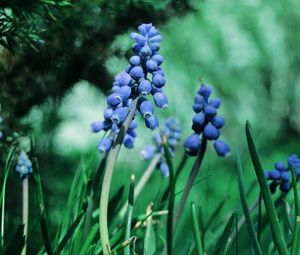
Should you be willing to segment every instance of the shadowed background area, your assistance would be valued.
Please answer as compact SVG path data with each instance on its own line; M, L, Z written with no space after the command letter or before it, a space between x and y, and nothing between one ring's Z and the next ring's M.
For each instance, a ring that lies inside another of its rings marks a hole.
M132 40L129 35L140 23L151 22L158 28L163 37L160 51L165 60L163 64L167 82L164 90L169 99L168 110L156 110L161 124L168 116L177 116L183 127L182 142L192 132L191 125L194 113L192 109L193 99L200 85L200 80L214 88L213 95L222 98L221 114L227 122L222 131L223 139L231 146L234 156L236 148L240 146L245 166L245 178L249 193L249 201L253 202L258 197L258 188L253 184L255 177L246 147L244 127L246 119L251 122L265 169L271 169L275 160L284 160L292 153L300 153L299 141L300 127L300 27L300 3L296 1L274 2L261 0L251 1L182 1L176 0L152 1L116 1L78 0L69 5L67 1L55 1L53 5L34 4L24 7L21 1L4 1L0 5L0 16L11 21L11 27L2 22L0 26L0 55L0 96L3 138L1 142L1 168L4 164L8 147L16 137L31 135L34 140L36 153L39 159L50 228L55 232L62 216L73 176L79 167L85 164L92 168L96 168L99 158L96 146L101 137L90 132L89 123L102 119L102 113L106 104L105 96L111 87L114 75L126 68L131 52ZM238 192L234 167L234 157L223 159L216 156L210 144L199 178L207 178L193 187L190 199L200 206L205 205L202 212L205 219L222 200L228 199L222 212L225 217L232 208L240 209ZM121 186L128 186L131 173L135 173L137 180L149 163L139 160L138 153L147 143L151 143L152 133L140 124L138 128L138 137L132 150L122 149L113 180L112 194ZM8 182L7 223L13 230L20 221L21 191L17 173L13 173L9 178ZM154 200L160 188L167 180L157 170L134 207L136 215L143 213L150 202ZM192 232L187 226L190 222L187 208L181 222L181 227L177 233L178 254L185 254ZM32 222L29 228L29 253L33 254L40 248L42 240L34 237L38 231L38 220ZM178 183L177 190L181 191L194 159L190 159ZM180 143L174 161L177 165L184 151ZM34 205L29 213L34 217L37 213Z

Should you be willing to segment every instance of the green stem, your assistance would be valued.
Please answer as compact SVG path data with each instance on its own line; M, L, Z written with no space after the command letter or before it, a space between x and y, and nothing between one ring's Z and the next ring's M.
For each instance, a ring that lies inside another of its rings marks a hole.
M199 226L196 210L195 205L194 203L191 203L191 214L193 226L194 239L195 239L197 254L199 255L203 255L203 250L201 240Z
M175 214L174 225L174 231L183 211L184 206L188 197L190 191L197 176L201 166L204 156L206 150L207 142L206 138L203 137L200 149L196 160L193 167L186 184L181 198Z
M296 226L294 234L293 243L291 251L291 255L299 255L300 253L300 218L298 215L296 221Z
M29 203L29 182L28 180L29 178L27 174L22 181L22 186L23 200L22 209L23 207L22 214L22 222L24 226L24 230L25 242L22 252L22 255L26 255L27 244L28 226L28 221Z
M188 156L185 152L177 168L175 175L175 184L179 176L182 171L185 164L188 158Z
M294 167L291 167L292 183L294 194L295 211L296 219L299 215L300 218L300 210L299 197L297 187L297 181Z
M259 245L261 241L262 223L262 197L261 192L260 192L258 204L258 219L257 234L257 238Z
M121 127L115 140L112 148L108 155L107 164L105 170L101 192L99 210L99 224L101 241L104 255L109 255L111 252L109 241L108 227L107 218L108 209L109 193L113 172L117 159L119 152L121 148L124 137L135 114L136 109L138 100L136 97L132 102L130 111L125 121Z

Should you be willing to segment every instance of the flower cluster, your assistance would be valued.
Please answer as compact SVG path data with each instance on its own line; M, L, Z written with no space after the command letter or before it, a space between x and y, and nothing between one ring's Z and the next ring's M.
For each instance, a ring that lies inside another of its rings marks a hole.
M192 129L193 129L195 133L188 137L185 141L184 146L187 153L192 156L196 156L201 144L201 140L200 135L202 135L202 139L214 140L214 147L218 155L224 157L230 153L230 149L228 145L222 141L218 139L221 133L220 129L224 126L225 122L223 117L217 115L217 110L220 106L221 100L218 98L209 99L212 92L212 87L202 84L197 94L194 99L194 103L193 108L196 114L193 119Z
M287 165L281 162L276 162L274 165L274 169L265 171L265 173L266 179L272 181L269 186L271 192L273 195L276 191L277 186L279 186L281 191L286 192L288 192L291 188L291 172L294 168L295 174L297 177L300 176L300 160L297 155L293 154L288 158L287 163Z
M163 70L160 67L163 61L163 57L158 54L159 48L159 43L162 39L157 29L151 24L143 24L138 27L139 33L132 33L131 36L135 41L132 48L134 55L130 58L128 66L125 71L118 74L115 77L111 94L107 98L107 107L104 113L104 121L97 121L91 124L91 131L97 133L102 130L106 131L111 130L109 135L101 140L98 146L99 152L106 152L111 148L113 139L115 135L125 120L129 112L129 108L133 100L138 98L137 108L144 119L146 125L149 129L153 130L159 126L158 120L154 113L154 107L150 101L144 97L150 94L153 95L155 105L160 108L164 108L168 106L168 101L166 95L162 92L162 88L166 83ZM123 143L128 149L134 147L134 140L136 136L135 128L137 127L137 122L133 120L125 136Z
M175 147L178 143L181 135L181 126L179 122L176 118L172 117L168 118L158 134L154 135L153 138L154 145L147 145L140 153L140 155L141 159L146 160L152 159L156 154L164 154L163 141L163 137L168 140L167 141L168 145L171 156L175 155L174 154ZM169 175L169 169L167 163L161 158L157 165L157 167L165 177Z
M25 178L29 173L32 173L32 164L26 153L22 150L19 155L18 160L18 162L16 166L16 171L19 173L21 178Z

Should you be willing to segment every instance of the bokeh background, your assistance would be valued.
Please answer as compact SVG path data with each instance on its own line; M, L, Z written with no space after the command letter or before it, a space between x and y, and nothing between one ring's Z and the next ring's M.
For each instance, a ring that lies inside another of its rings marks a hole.
M165 71L167 83L165 91L169 99L169 107L165 110L156 110L161 124L168 116L177 116L183 127L182 141L192 132L191 127L193 98L200 85L200 79L214 88L213 95L222 98L221 115L225 117L226 124L222 132L223 140L229 143L233 151L231 158L218 158L210 144L198 179L206 179L194 186L190 199L202 207L203 219L207 218L221 201L228 199L222 212L225 217L234 209L241 210L235 172L234 156L236 148L240 146L245 167L244 172L250 203L258 197L258 189L245 142L244 127L246 119L251 122L265 169L271 169L275 160L285 161L291 153L300 153L300 26L300 3L292 0L278 2L263 0L228 1L130 0L125 1L85 0L72 1L72 5L62 4L58 1L48 5L39 0L25 6L21 1L3 1L0 5L1 17L9 16L8 23L0 23L0 92L2 124L1 129L4 135L1 141L1 168L4 163L8 147L16 137L33 136L40 165L50 229L55 233L63 214L73 176L83 163L95 169L100 157L95 147L101 136L92 134L89 129L89 123L101 119L106 102L105 96L111 87L114 75L124 69L131 54L132 41L129 35L140 23L150 22L157 26L163 36L160 51L165 60L163 67ZM133 150L122 149L113 179L112 195L122 185L128 185L131 173L141 176L148 163L140 160L138 154L145 144L151 143L152 132L143 127L142 121L138 128L138 138ZM8 213L5 220L12 230L21 221L21 183L17 173L13 173L8 180ZM162 185L169 181L156 171L136 204L134 215L142 214L150 202L154 201ZM36 209L33 205L30 211L31 217L29 250L32 255L41 245ZM188 207L177 235L178 251L185 251L191 236ZM191 158L179 181L177 191L181 191L193 162ZM184 151L180 144L177 149L174 161L177 165Z

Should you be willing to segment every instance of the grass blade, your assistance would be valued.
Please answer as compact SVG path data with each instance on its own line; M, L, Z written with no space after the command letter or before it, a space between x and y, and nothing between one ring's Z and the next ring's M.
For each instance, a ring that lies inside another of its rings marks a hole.
M156 241L155 232L152 223L152 216L153 204L150 204L147 209L147 215L151 215L147 218L147 226L145 235L144 240L144 250L143 254L146 255L151 255L155 254L156 246Z
M291 251L291 255L299 255L300 253L300 217L298 216L297 215L296 225L294 235L292 247Z
M84 242L80 251L79 255L84 255L88 254L87 252L90 247L92 243L99 231L99 227L98 223L94 225L91 229Z
M236 162L237 166L236 168L237 172L237 176L239 187L240 196L243 212L245 216L246 226L247 226L250 237L254 251L256 255L262 255L261 249L259 243L257 239L257 234L256 236L254 225L251 218L245 191L244 183L242 171L242 165L239 150L237 150L237 157Z
M32 160L33 165L34 169L33 174L34 178L35 190L38 207L40 222L42 233L43 240L47 254L49 255L53 255L53 252L48 229L45 209L43 196L42 185L40 177L39 168L37 158L33 157Z
M60 254L60 253L66 245L74 233L81 221L85 213L85 211L82 211L71 225L70 227L63 238L58 245L57 248L55 252L55 254Z
M172 255L173 253L173 220L174 210L175 190L175 177L173 165L168 145L167 140L164 136L163 138L163 144L165 155L166 160L169 170L169 187L170 193L168 209L167 226L167 254Z
M21 252L25 244L25 236L23 235L24 229L24 225L19 225L15 234L14 237L10 243L6 248L5 251L1 252L2 255L8 255L17 254L21 254Z
M283 236L280 226L277 214L276 215L275 207L273 203L270 191L265 177L263 168L256 149L251 130L250 124L247 120L246 125L246 136L250 154L252 161L261 190L262 197L264 201L266 209L266 213L268 214L268 218L270 225L274 243L277 248L280 255L288 255L288 252Z
M299 197L297 187L297 181L294 167L291 167L292 183L294 195L295 211L296 219L296 223L297 221L297 217L299 216L300 218L300 210Z
M193 227L194 239L195 239L197 254L199 255L203 255L203 250L202 246L200 233L199 229L199 225L196 211L195 204L193 203L191 203L191 215Z

